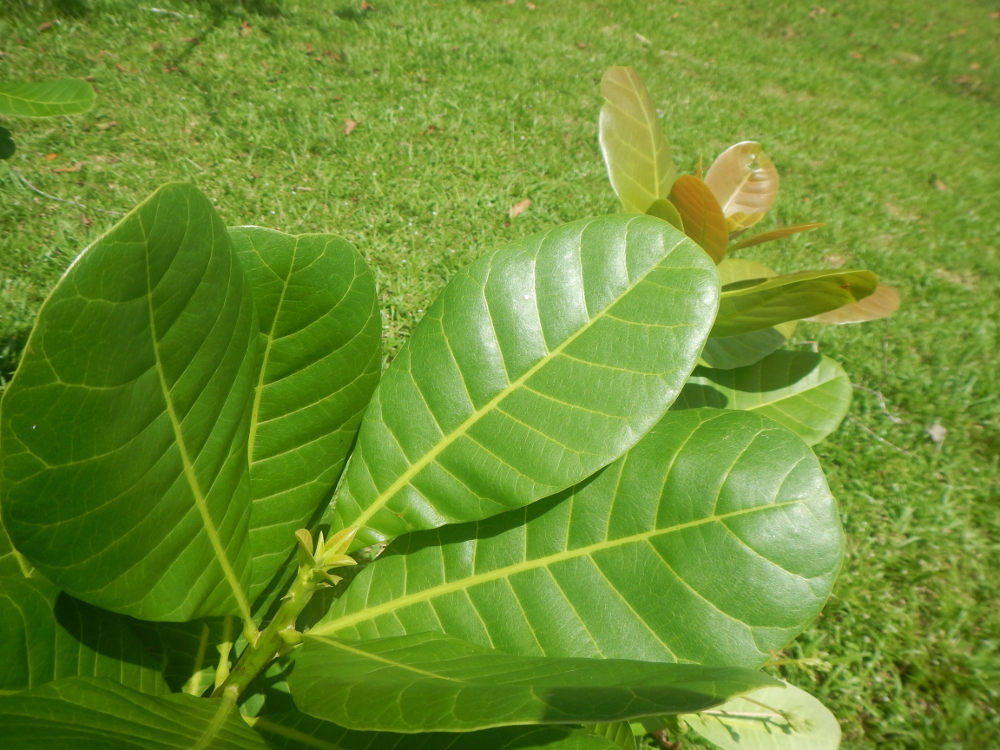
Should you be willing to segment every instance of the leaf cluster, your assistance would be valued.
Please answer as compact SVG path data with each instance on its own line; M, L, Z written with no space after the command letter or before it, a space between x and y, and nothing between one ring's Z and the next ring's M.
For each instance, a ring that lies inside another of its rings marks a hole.
M602 144L616 190L624 178L644 184L651 201L637 212L581 220L528 237L481 258L455 275L385 372L381 371L380 318L372 273L354 247L334 235L291 235L255 227L227 227L206 197L190 185L163 186L77 257L42 307L18 369L0 401L0 645L6 661L0 723L8 748L60 742L65 747L439 747L635 748L635 734L683 724L726 747L710 728L750 722L800 738L829 714L759 669L818 615L842 563L843 539L835 503L811 448L842 419L851 391L840 366L819 355L763 349L795 319L842 308L870 295L878 282L867 272L809 272L777 277L747 261L719 263L688 230L676 181L652 134L654 119L628 133L622 109L606 106L601 115ZM656 179L644 182L612 153L651 147ZM759 212L740 189L727 204L741 229ZM705 366L741 357L749 366ZM817 741L837 744L828 725Z

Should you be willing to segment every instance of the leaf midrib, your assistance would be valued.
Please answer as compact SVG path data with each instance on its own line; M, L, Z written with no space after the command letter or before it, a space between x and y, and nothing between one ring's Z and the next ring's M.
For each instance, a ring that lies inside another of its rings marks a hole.
M582 557L591 557L595 554L603 551L650 540L656 537L679 532L710 523L722 523L731 518L810 502L811 498L796 498L791 500L750 507L722 514L715 514L662 529L657 529L614 539L601 540L592 544L513 564L441 584L410 594L406 594L387 601L315 626L307 634L316 636L327 635L422 601L433 599L447 594L466 590L481 584L510 577L519 573L552 566L558 563Z
M190 488L195 505L201 517L204 529L227 582L232 590L242 617L246 623L253 623L253 618L248 599L233 568L220 538L219 533L208 511L206 497L198 479L185 440L180 420L175 410L159 350L159 338L156 326L153 302L153 287L150 264L150 256L148 250L144 255L146 269L146 298L151 338L151 346L155 361L155 368L166 411L171 424L186 480ZM143 232L148 239L149 234L144 225ZM148 240L145 244L148 249Z
M670 248L663 253L657 262L625 289L609 304L592 317L574 333L543 357L534 365L500 391L488 402L471 413L469 417L410 465L387 489L379 493L374 499L348 526L364 527L373 516L377 513L416 476L435 461L438 456L465 434L484 416L492 412L506 397L520 388L533 376L552 361L581 336L587 333L623 299L647 279L654 270L662 265L686 239L682 237ZM629 232L626 226L625 236Z

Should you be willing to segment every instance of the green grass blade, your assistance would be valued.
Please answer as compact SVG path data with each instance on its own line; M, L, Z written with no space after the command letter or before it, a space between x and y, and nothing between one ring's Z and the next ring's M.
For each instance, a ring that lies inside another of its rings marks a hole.
M795 434L757 413L700 409L670 413L622 459L570 492L485 521L416 534L400 539L356 578L313 633L360 639L405 633L439 631L513 653L676 661L757 667L808 625L825 603L840 565L843 542L838 513L815 456Z
M48 578L72 595L96 605L143 619L180 620L216 614L250 614L246 591L250 570L248 527L250 504L246 449L254 375L256 325L249 286L231 248L225 227L206 198L190 186L172 185L160 189L78 257L42 307L19 368L4 393L0 415L2 462L3 522L15 546Z
M359 543L381 541L408 531L481 518L534 501L576 483L625 452L664 413L692 369L714 315L716 275L709 257L667 223L648 216L617 216L575 222L513 244L467 267L452 280L385 374L363 420L357 443L338 494L333 523L337 527L362 526Z
M622 660L518 656L482 648L438 633L359 641L307 636L303 647L296 652L288 683L299 710L352 729L411 732L426 731L465 731L517 724L566 724L619 721L653 715L691 711L716 705L730 696L775 682L761 673L744 669Z

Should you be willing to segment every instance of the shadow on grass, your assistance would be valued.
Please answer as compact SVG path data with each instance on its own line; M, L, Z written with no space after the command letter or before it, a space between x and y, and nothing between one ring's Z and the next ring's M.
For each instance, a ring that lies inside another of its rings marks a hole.
M16 369L31 329L29 327L14 332L0 339L0 390L9 381Z

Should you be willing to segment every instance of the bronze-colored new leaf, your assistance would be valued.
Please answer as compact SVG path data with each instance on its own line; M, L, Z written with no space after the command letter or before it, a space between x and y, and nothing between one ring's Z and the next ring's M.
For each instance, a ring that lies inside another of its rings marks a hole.
M670 200L677 209L683 222L684 232L708 253L717 264L725 255L728 238L726 221L721 208L713 193L701 179L693 176L682 176L675 181L670 193Z
M667 197L676 176L676 169L672 161L669 146L663 135L654 105L641 79L633 68L617 66L608 69L601 80L600 89L606 101L601 110L599 120L599 142L612 186L627 212L645 213L654 201Z
M816 222L784 227L774 230L758 234L744 239L731 245L729 250L735 250L749 247L778 239L798 233L809 231L824 226L824 222Z
M771 160L760 148L760 144L753 141L743 141L727 148L713 163L704 177L704 181L718 201L726 220L729 233L739 231L756 224L769 210L777 194L779 183L778 173Z
M828 324L845 324L865 322L879 319L889 316L897 310L900 304L899 292L893 287L880 283L872 294L856 302L848 304L834 310L811 317L806 320Z

